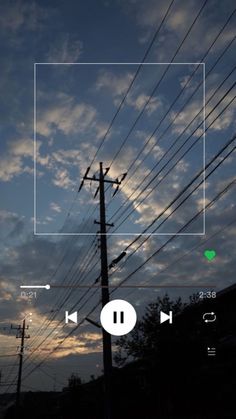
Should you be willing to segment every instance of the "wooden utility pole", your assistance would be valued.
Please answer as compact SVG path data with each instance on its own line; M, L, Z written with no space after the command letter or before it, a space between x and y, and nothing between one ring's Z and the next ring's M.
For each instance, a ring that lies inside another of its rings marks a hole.
M25 338L30 338L30 336L25 334L25 330L28 329L28 325L27 328L25 324L25 320L24 318L22 326L19 326L16 328L12 326L11 325L11 329L16 329L18 332L16 336L16 338L20 338L21 339L21 343L19 353L19 361L18 378L17 383L16 402L16 413L18 412L20 401L21 386L22 372L23 359L24 351L24 342Z
M118 188L121 183L118 179L114 180L105 179L106 175L108 172L109 168L103 170L103 163L100 161L100 168L99 177L88 177L89 167L87 170L80 186L79 190L83 187L84 180L88 180L98 182L98 187L95 196L96 196L99 190L100 196L100 221L95 221L96 224L100 224L100 233L99 231L100 239L101 261L101 283L102 305L103 308L109 301L109 291L108 272L107 247L106 227L114 225L106 223L105 193L105 189L104 187L105 183L115 184ZM104 377L104 387L105 409L105 419L112 419L111 406L111 398L112 394L111 389L112 360L111 335L102 327L103 345L103 355Z
M102 308L109 302L108 273L107 250L106 224L105 205L104 178L102 163L100 163L100 180L99 184L100 196L100 233L101 267L101 274L102 296ZM111 418L111 384L112 362L111 335L102 328L103 340L103 354L104 374L105 396L105 400L106 418L109 419Z

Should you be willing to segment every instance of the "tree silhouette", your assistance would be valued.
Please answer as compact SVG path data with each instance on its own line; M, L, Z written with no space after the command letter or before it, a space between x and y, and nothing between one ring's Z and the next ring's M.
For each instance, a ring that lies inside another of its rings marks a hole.
M129 359L149 359L155 357L160 348L161 341L164 337L163 332L160 328L160 311L167 312L172 311L174 316L182 312L187 305L186 303L183 303L180 297L175 300L171 300L168 294L165 294L163 298L158 297L156 301L148 304L143 317L140 321L138 321L134 330L128 335L122 337L116 341L117 349L114 359L117 365L121 366ZM192 297L192 303L195 303L195 299Z
M77 374L73 373L72 373L70 377L68 379L68 388L69 390L73 390L77 389L82 386L82 381L80 377Z

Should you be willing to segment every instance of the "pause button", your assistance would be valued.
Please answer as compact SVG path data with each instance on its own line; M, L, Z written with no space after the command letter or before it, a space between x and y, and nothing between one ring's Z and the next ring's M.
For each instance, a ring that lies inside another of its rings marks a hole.
M102 326L106 331L112 335L119 336L125 335L131 331L134 327L136 323L137 319L136 312L134 308L131 304L124 300L113 300L106 304L103 308L100 315L100 319Z
M117 321L117 312L120 317L120 323L124 323L124 311L119 312L115 311L113 313L113 323L115 323L116 325Z

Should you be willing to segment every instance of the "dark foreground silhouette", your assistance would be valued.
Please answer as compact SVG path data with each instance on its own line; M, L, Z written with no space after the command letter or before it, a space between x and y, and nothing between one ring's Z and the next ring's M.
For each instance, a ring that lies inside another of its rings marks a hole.
M124 339L118 341L119 350L115 356L119 366L113 369L112 386L112 419L224 419L236 417L235 397L236 379L236 303L236 287L232 286L218 294L217 298L203 301L193 300L191 304L184 306L181 301L173 302L165 300L155 302L147 308L145 316L138 324L136 329ZM43 419L103 419L103 377L92 380L84 385L77 377L72 377L67 388L61 393L45 392L36 393L30 392L22 394L22 402L20 411L14 413L14 406L10 406L3 417L7 419ZM165 323L159 325L159 309L172 309L175 313L174 321L172 325ZM217 321L210 325L203 322L202 315L211 311L217 312ZM216 356L208 357L207 350L208 345L216 347ZM133 357L131 362L128 354Z

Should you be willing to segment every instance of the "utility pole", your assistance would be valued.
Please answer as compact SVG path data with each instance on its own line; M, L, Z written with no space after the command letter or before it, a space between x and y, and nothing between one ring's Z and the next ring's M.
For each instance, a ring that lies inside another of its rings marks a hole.
M28 329L28 325L27 328L25 324L25 319L23 319L23 323L21 327L20 325L16 328L11 325L11 329L15 329L18 331L16 337L21 339L21 343L19 353L19 362L18 377L17 384L16 403L16 414L17 414L20 402L21 385L22 371L23 360L24 350L24 340L28 338L30 338L30 336L25 334L25 330Z
M122 175L122 179L110 180L105 178L110 168L106 168L104 173L102 161L100 163L100 168L99 177L89 177L88 174L90 168L87 169L80 186L79 191L83 188L84 180L88 180L98 182L98 187L95 194L95 198L99 190L100 198L100 221L95 221L95 224L100 224L100 229L99 233L100 237L101 265L101 283L102 305L103 308L109 301L109 291L108 272L107 249L106 227L115 225L106 223L105 191L105 183L109 183L113 185L117 185L116 191L113 193L116 193L120 185L126 174ZM111 388L112 360L111 335L102 327L103 345L103 355L104 377L104 387L105 409L105 419L112 419L111 406L111 394L112 396Z

